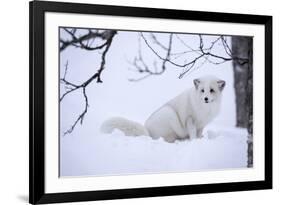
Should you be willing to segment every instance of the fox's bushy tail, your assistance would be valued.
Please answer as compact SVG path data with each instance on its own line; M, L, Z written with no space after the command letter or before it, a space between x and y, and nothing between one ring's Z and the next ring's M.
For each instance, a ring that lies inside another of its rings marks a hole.
M146 128L141 124L137 122L132 121L124 118L119 117L115 117L109 119L102 123L101 128L100 128L103 133L112 133L114 129L118 129L123 132L126 136L139 136L144 135L149 136L149 134Z

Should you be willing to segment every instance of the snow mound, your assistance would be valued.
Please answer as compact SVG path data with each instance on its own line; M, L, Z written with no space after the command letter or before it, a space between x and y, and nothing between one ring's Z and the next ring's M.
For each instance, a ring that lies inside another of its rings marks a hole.
M222 169L247 168L247 133L246 129L232 128L223 128L218 131L212 130L206 131L203 138L191 140L177 141L174 143L167 143L162 138L155 140L147 136L140 136L136 137L126 136L121 132L116 130L111 134L98 134L86 137L70 136L62 137L60 143L64 143L60 151L61 162L60 171L61 176L88 176L117 175L175 172L202 171Z

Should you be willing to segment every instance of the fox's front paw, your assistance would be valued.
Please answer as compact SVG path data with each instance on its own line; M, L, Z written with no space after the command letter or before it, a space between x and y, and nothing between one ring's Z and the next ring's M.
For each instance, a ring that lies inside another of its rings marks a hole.
M174 143L176 139L175 137L165 137L164 140L169 143Z

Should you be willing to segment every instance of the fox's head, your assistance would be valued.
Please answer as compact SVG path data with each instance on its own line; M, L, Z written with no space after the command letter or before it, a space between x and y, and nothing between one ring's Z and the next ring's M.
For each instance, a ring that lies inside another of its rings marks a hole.
M205 76L207 77L198 78L193 80L196 91L197 92L201 102L206 104L211 103L217 100L221 96L221 92L222 92L225 86L225 81L217 78L213 76Z

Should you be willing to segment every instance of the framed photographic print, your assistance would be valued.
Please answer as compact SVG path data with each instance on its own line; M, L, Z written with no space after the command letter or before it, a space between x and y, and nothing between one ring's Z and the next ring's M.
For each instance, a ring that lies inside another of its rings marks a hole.
M130 198L265 189L272 188L272 16L237 14L146 8L34 1L30 5L30 203L34 204Z

